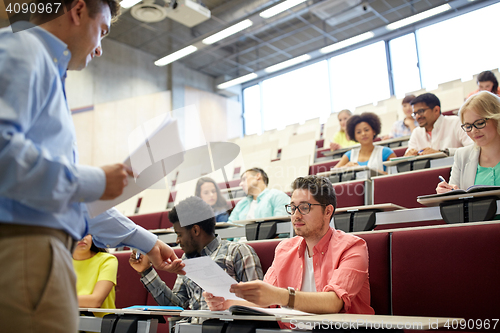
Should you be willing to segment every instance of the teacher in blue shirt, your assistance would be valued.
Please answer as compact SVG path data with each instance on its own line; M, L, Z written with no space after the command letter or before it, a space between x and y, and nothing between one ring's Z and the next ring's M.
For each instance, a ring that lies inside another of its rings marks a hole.
M21 22L0 30L0 249L3 272L0 276L0 320L3 332L77 332L78 308L71 252L76 241L89 233L95 235L95 243L100 247L133 246L148 254L157 268L178 272L182 265L170 247L113 209L93 219L89 219L85 203L99 200L110 200L120 195L127 184L127 175L132 173L121 164L108 165L101 168L79 165L76 147L76 136L64 89L67 70L82 70L94 57L102 55L101 39L109 33L111 21L119 15L119 0L63 0L58 13L52 8L51 12L35 13L33 23ZM48 5L48 1L36 1L38 9Z

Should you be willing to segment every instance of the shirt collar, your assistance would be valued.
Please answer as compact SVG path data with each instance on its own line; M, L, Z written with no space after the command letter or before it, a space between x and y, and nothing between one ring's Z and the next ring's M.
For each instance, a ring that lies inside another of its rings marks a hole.
M442 122L442 120L444 116L443 117L440 113L439 117L438 117L433 125L433 131L434 129L438 130Z
M329 227L328 231L314 247L313 250L313 255L319 252L323 252L327 249L333 234L333 228ZM305 254L305 250L307 246L305 239L303 238L299 245L298 250L299 257L303 257Z
M208 256L212 254L219 246L221 241L221 239L219 235L217 235L212 241L203 248L201 252L201 256Z
M13 30L16 31L27 30L26 33L30 33L36 36L40 40L47 50L54 64L58 69L61 78L65 79L68 65L71 58L71 53L68 48L66 44L58 38L49 32L44 29L29 22L24 21L20 21L13 24Z
M270 192L269 191L267 187L265 190L260 193L257 197L256 201L259 202L266 194L266 193ZM247 197L250 202L253 201L253 196L249 194L248 196L247 194Z

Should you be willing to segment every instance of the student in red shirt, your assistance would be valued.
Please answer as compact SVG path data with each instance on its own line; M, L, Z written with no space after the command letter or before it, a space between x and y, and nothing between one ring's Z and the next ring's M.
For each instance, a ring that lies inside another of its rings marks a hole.
M266 307L275 305L284 306L311 313L342 313L375 314L370 304L370 289L368 275L368 253L366 244L363 239L336 229L330 226L330 221L336 207L336 196L331 183L327 177L308 176L297 178L292 185L293 191L290 204L285 206L291 217L296 237L284 240L277 246L274 261L264 277L264 281L253 281L232 285L230 291L247 301L226 300L205 292L204 295L211 310L223 310L234 304L242 305Z

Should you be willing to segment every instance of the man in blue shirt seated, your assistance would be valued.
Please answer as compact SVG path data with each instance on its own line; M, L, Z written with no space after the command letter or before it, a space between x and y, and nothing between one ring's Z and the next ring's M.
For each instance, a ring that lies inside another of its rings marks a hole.
M209 256L225 271L238 282L243 282L263 279L263 272L259 258L253 248L246 244L223 240L215 234L215 219L213 209L200 198L192 196L178 203L169 214L169 219L172 223L177 236L177 242L184 252L182 259L192 258L202 256ZM194 310L209 310L202 293L203 291L195 282L183 275L178 275L174 286L171 290L161 279L151 265L148 256L142 256L136 261L135 256L135 251L129 260L130 265L141 274L141 281L159 305L167 306L172 305ZM194 317L192 322L199 322Z
M267 174L261 168L253 168L244 172L241 179L240 185L243 189L247 197L238 202L229 217L228 221L232 221L247 220L257 218L280 216L288 216L284 206L290 203L290 197L282 191L267 188L269 181Z

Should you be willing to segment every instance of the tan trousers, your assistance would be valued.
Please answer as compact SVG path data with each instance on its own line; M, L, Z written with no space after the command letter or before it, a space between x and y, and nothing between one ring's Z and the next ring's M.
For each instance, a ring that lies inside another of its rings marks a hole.
M76 291L76 277L73 269L71 252L74 241L64 232L49 228L12 225L0 223L0 326L3 333L77 333L79 315Z

